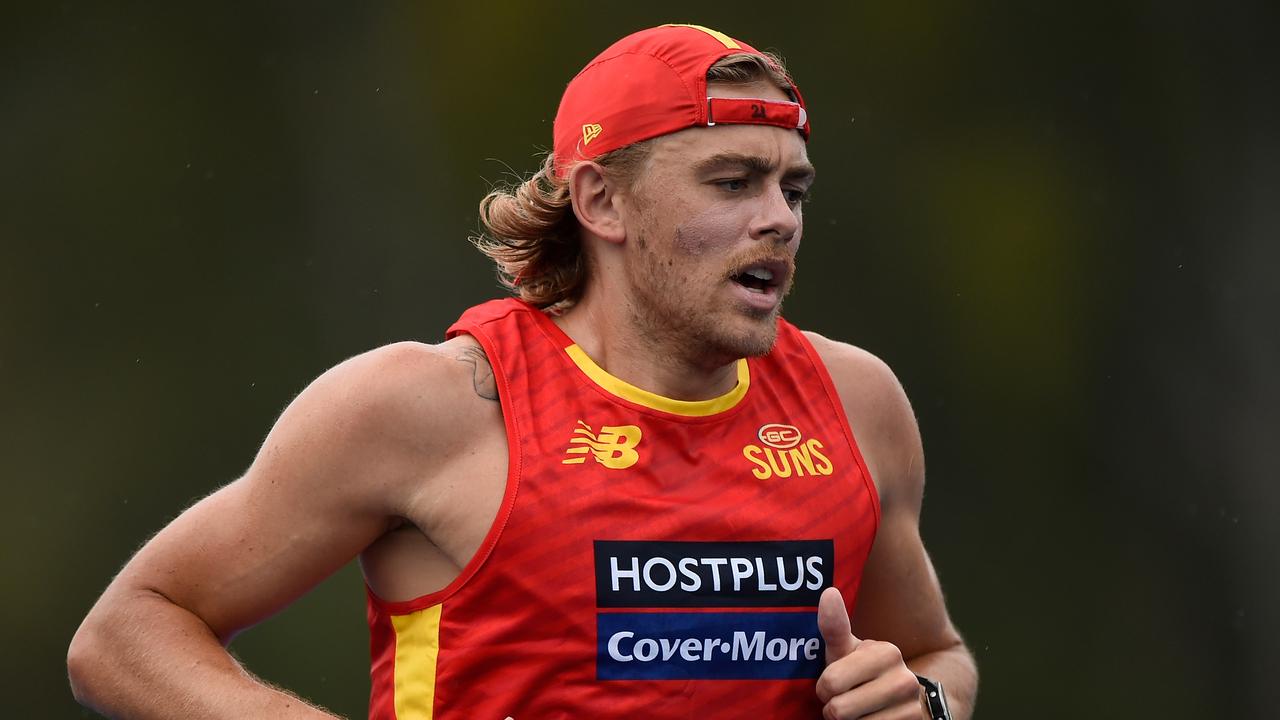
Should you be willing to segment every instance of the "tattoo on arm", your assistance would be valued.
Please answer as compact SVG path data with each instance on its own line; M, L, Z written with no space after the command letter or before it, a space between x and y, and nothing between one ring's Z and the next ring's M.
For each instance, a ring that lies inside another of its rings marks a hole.
M482 349L474 346L468 346L461 349L456 359L460 362L470 365L473 369L473 386L476 393L479 397L493 401L498 401L498 394L496 382L491 365Z

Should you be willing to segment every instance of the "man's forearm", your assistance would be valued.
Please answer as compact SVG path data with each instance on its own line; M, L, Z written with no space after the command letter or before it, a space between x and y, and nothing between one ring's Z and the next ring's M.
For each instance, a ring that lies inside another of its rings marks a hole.
M78 631L67 656L72 689L79 702L109 717L144 720L179 717L195 720L268 716L276 720L331 720L335 717L283 691L270 686L253 677L232 658L209 627L198 617L154 592L140 591L132 597L104 596Z
M978 674L973 656L963 644L950 648L921 655L907 660L906 664L914 672L942 683L949 709L954 720L969 720L972 716L977 694Z

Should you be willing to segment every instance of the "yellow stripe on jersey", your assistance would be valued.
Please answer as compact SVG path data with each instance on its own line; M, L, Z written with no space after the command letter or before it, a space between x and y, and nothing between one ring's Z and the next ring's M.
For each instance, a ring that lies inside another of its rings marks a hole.
M679 415L692 416L708 416L727 410L737 405L745 395L749 387L749 371L746 359L738 360L736 386L725 394L712 399L697 401L685 401L668 398L639 388L613 376L595 363L576 343L567 347L565 351L577 366L595 383L613 395L647 407Z
M441 604L405 615L393 616L390 619L395 632L394 707L397 720L431 720L433 715L437 660L439 652L439 637Z

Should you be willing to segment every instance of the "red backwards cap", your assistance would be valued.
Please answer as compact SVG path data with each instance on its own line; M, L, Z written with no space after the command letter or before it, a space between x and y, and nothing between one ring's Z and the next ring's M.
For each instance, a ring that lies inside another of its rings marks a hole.
M556 174L563 178L576 160L590 159L640 141L692 127L703 127L722 123L771 125L798 130L807 142L810 128L802 97L793 83L790 87L796 103L750 98L708 98L706 73L713 64L725 56L738 53L758 54L773 66L773 61L755 48L714 30L696 25L665 25L631 34L609 47L588 64L567 86L554 123L554 163Z

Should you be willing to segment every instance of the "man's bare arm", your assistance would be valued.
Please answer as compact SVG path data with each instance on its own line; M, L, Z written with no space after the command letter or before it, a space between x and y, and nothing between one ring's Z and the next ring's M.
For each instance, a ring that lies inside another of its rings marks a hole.
M458 447L451 430L468 424L456 409L478 401L470 386L471 370L428 346L405 343L387 347L347 361L320 377L285 409L246 475L195 504L149 541L111 583L79 629L69 651L68 663L74 693L81 702L114 718L319 718L332 716L250 676L224 649L235 633L280 610L358 554L393 525L431 484L423 469L447 467L448 455Z
M964 720L971 717L977 689L977 668L972 656L949 618L938 579L918 533L924 486L923 452L918 426L908 400L893 372L879 359L854 347L809 333L810 338L828 366L860 446L879 491L882 516L873 549L865 567L852 625L853 636L889 643L898 649L909 670L942 682L954 719Z

